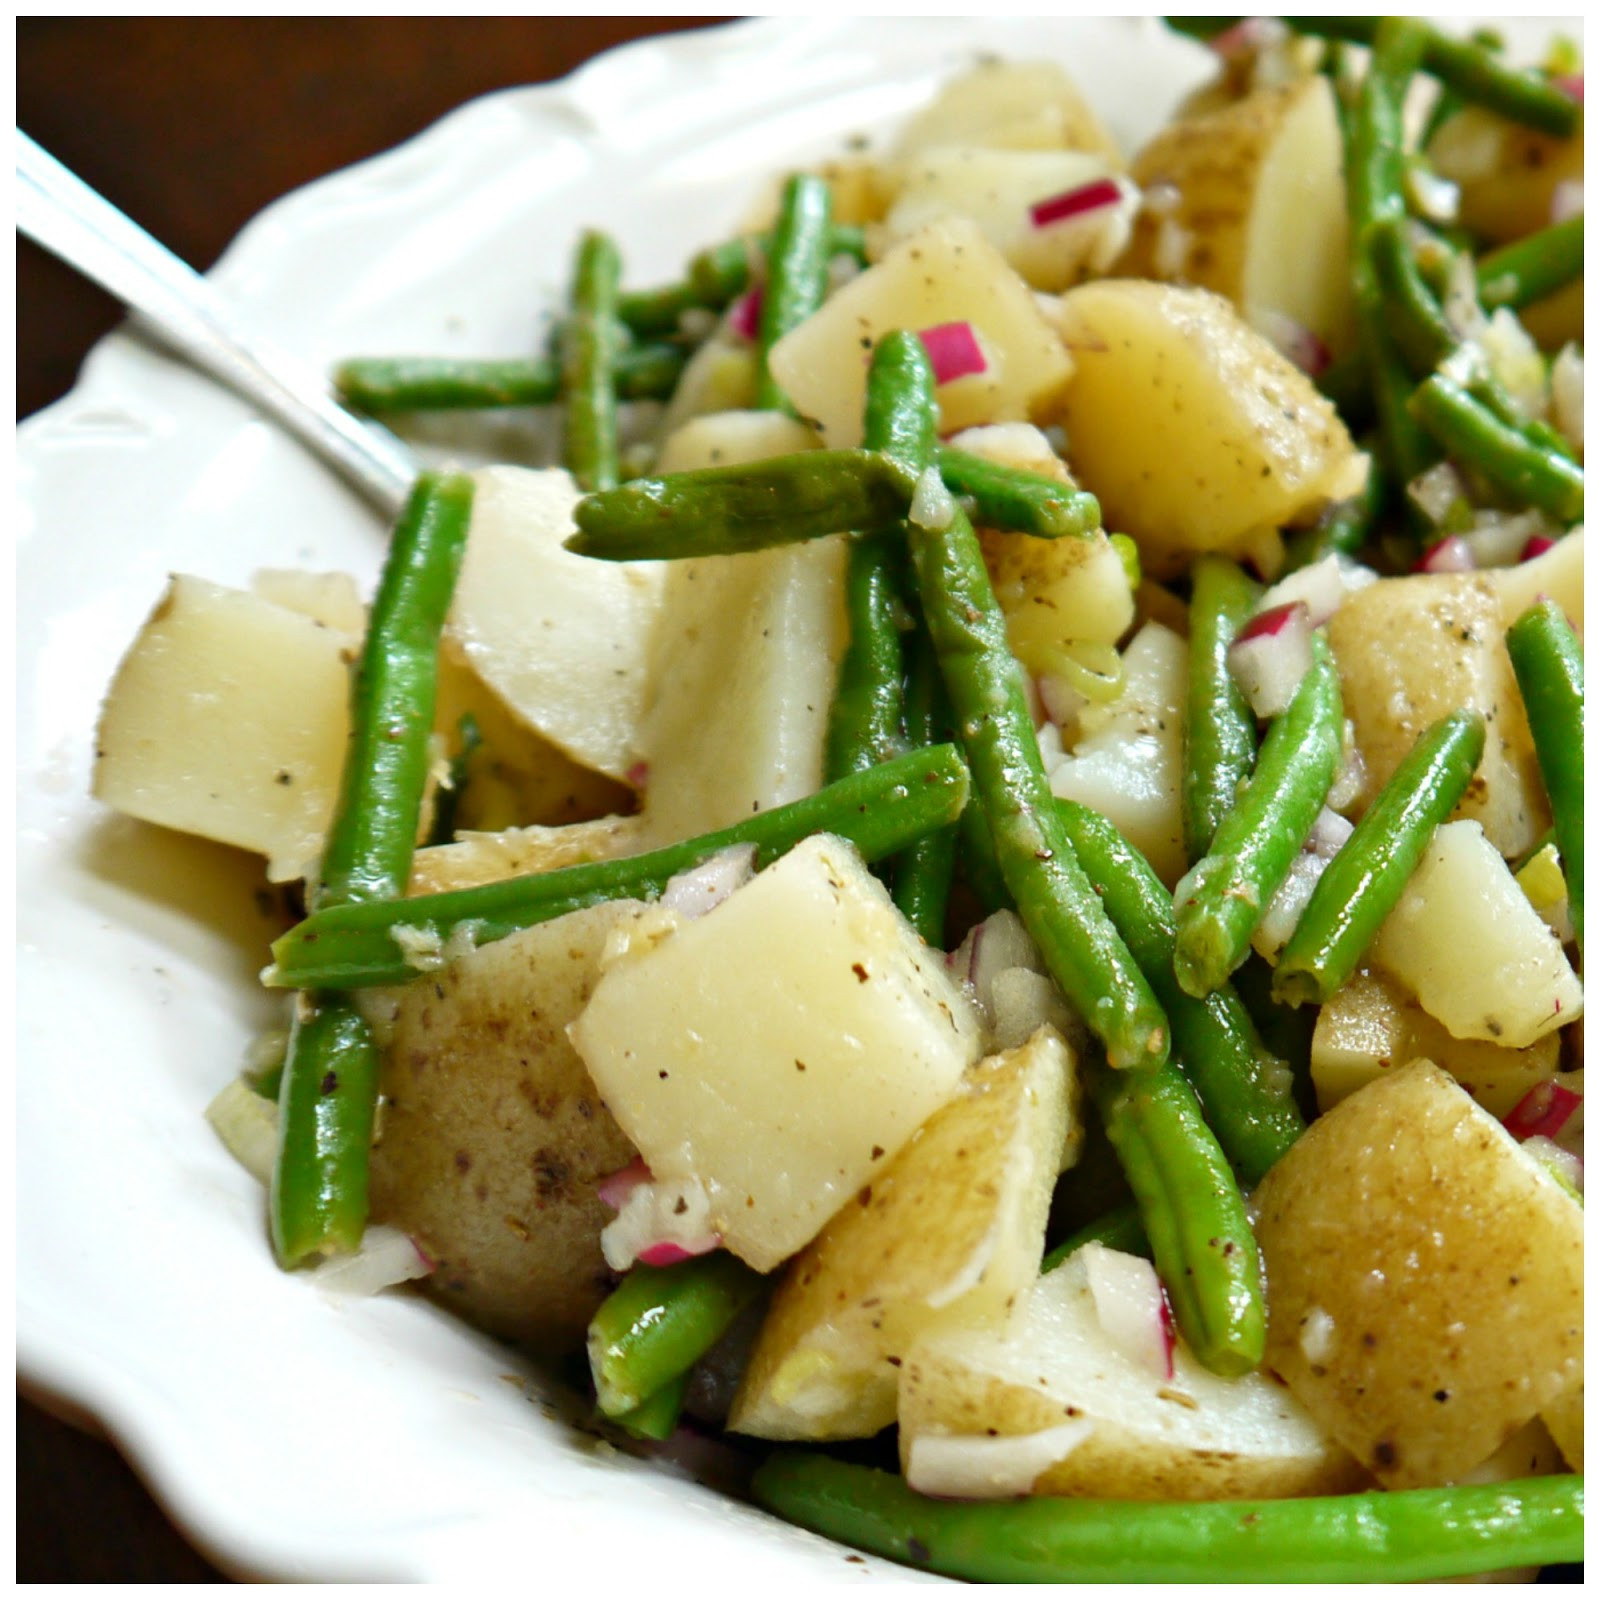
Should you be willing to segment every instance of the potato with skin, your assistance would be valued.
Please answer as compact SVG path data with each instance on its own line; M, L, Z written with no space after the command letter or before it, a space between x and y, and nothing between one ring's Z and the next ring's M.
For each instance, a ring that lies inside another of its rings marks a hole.
M1331 404L1221 297L1204 290L1126 279L1106 279L1071 289L1056 304L1055 321L1073 362L1072 376L1051 412L1066 428L1068 464L1083 487L1098 497L1106 525L1136 537L1146 572L1156 578L1171 576L1204 550L1251 558L1270 568L1280 553L1279 529L1313 519L1326 505L1358 493L1369 466Z
M1253 1197L1268 1294L1267 1366L1283 1378L1303 1406L1389 1489L1455 1482L1484 1463L1507 1438L1581 1382L1583 1338L1583 1220L1581 1207L1442 1068L1421 1060L1372 1082L1319 1119L1269 1172Z
M1309 331L1330 353L1341 354L1354 345L1353 306L1348 273L1347 214L1341 141L1330 80L1319 74L1257 91L1206 114L1185 117L1163 129L1135 155L1130 172L1147 196L1117 270L1120 274L1198 285L1227 297L1250 324L1276 342L1279 328Z
M486 1331L549 1354L581 1347L589 1319L614 1281L601 1254L600 1234L611 1213L598 1197L597 1183L635 1158L635 1149L616 1124L567 1038L567 1026L589 1001L607 938L645 911L637 902L615 902L579 911L483 947L399 990L378 992L363 1002L379 1017L384 1050L379 1131L371 1166L372 1218L409 1232L437 1264L426 1285L432 1297Z
M1555 220L1552 207L1559 187L1576 184L1581 198L1584 175L1584 139L1582 121L1572 135L1564 139L1524 127L1480 106L1465 106L1441 125L1428 144L1427 155L1438 174L1460 185L1460 223L1494 244L1506 243L1542 229Z
M1364 1084L1420 1058L1431 1059L1446 1070L1493 1116L1504 1118L1530 1089L1558 1073L1560 1040L1552 1031L1526 1047L1512 1048L1491 1040L1457 1039L1396 982L1381 973L1365 970L1358 972L1319 1009L1312 1038L1310 1069L1320 1111L1326 1112Z
M1485 572L1386 577L1348 595L1328 623L1328 639L1339 666L1345 713L1352 725L1365 776L1354 811L1364 811L1425 730L1437 720L1459 709L1477 710L1486 720L1483 758L1453 816L1479 822L1496 848L1510 858L1530 849L1550 824L1527 720L1503 638L1506 623L1495 580Z
M1081 1092L1071 1051L1054 1029L1044 1028L1018 1048L984 1059L969 1074L962 1093L930 1118L889 1166L836 1215L820 1235L788 1266L768 1311L729 1419L732 1430L773 1439L867 1438L894 1422L899 1362L916 1336L933 1327L994 1326L1004 1321L1035 1279L1054 1180L1069 1127L1079 1127Z
M1059 1430L1029 1483L1004 1485L997 1492L1158 1500L1232 1499L1344 1492L1365 1485L1366 1476L1276 1381L1263 1372L1226 1380L1207 1371L1180 1342L1174 1347L1171 1377L1142 1361L1103 1325L1090 1281L1090 1245L1039 1279L1015 1321L1000 1331L933 1331L913 1345L901 1371L899 1412L901 1461L914 1485L922 1478L921 1451L965 1438L982 1450L994 1439L1026 1441Z

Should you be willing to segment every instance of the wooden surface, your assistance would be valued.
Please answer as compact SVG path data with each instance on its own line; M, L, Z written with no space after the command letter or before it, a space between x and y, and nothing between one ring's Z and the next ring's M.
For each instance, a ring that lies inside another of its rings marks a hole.
M713 23L710 18L181 18L21 19L16 24L17 125L198 269L210 266L245 222L276 198L323 174L382 151L418 133L462 101L496 89L560 77L601 50L642 35ZM19 1399L17 1410L17 1580L40 1582L208 1582L222 1576L184 1543L115 1451ZM29 243L19 240L17 256L17 407L24 417L65 394L90 347L122 317L112 300Z

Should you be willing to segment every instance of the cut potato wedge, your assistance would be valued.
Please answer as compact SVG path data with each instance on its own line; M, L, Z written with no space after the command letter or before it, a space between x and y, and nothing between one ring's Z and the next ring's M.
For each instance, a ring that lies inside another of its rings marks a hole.
M1320 1110L1325 1112L1365 1084L1418 1058L1430 1059L1448 1071L1484 1109L1502 1120L1531 1088L1557 1074L1559 1043L1554 1032L1523 1048L1511 1048L1493 1041L1456 1038L1397 983L1376 972L1360 971L1319 1009L1312 1039L1310 1068Z
M1375 936L1369 954L1371 962L1397 979L1455 1038L1485 1040L1520 1050L1583 1016L1583 989L1558 939L1525 895L1506 863L1475 822L1461 821L1438 827L1400 899Z
M1330 403L1223 299L1207 291L1118 278L1086 284L1060 297L1056 319L1075 367L1056 410L1067 431L1069 464L1082 485L1099 498L1106 525L1137 537L1145 569L1157 579L1180 571L1191 555L1210 550L1254 558L1267 569L1278 559L1278 529L1313 518L1328 503L1353 496L1365 481L1367 465Z
M1582 124L1565 140L1515 124L1484 107L1467 105L1441 125L1428 145L1428 157L1438 174L1460 185L1460 222L1492 243L1504 243L1538 231L1551 223L1557 189L1564 185L1576 185L1581 198L1584 170L1584 140Z
M730 1417L733 1430L773 1439L867 1438L894 1422L899 1363L915 1337L932 1327L991 1327L1003 1322L1037 1275L1051 1193L1069 1126L1081 1116L1075 1060L1058 1033L1043 1029L1021 1047L984 1060L969 1075L962 1093L930 1118L893 1161L788 1267L763 1324Z
M1321 1425L1391 1489L1457 1481L1487 1460L1507 1438L1581 1382L1583 1330L1583 1210L1442 1068L1418 1061L1363 1087L1314 1123L1265 1177L1254 1198L1268 1293L1268 1362Z
M621 782L635 759L638 723L646 692L650 630L659 609L662 575L657 564L601 562L570 554L561 545L575 530L570 513L580 493L567 472L499 466L479 470L468 541L444 637L513 713L576 762Z
M349 668L359 654L360 640L261 597L182 575L174 577L124 659L108 692L97 731L93 792L98 799L128 815L259 853L273 881L293 880L314 869L338 792L348 733Z
M1135 156L1130 173L1146 194L1119 273L1201 286L1227 297L1250 324L1283 348L1281 329L1309 335L1327 351L1340 355L1354 346L1353 307L1350 289L1342 145L1329 78L1318 73L1289 84L1262 89L1209 114L1185 118L1165 128Z
M730 1250L764 1272L805 1246L843 1205L878 1176L926 1118L958 1092L962 1074L979 1053L979 1020L937 953L928 951L847 842L818 835L779 859L705 915L687 922L660 911L652 930L618 951L584 1013L572 1026L572 1038L609 1106L659 1181L698 1180L711 1198L711 1226Z
M489 1332L553 1353L581 1347L588 1321L612 1282L600 1249L600 1232L611 1214L597 1193L600 1180L630 1163L636 1152L612 1118L567 1037L566 1026L581 1012L599 976L602 952L612 931L645 913L636 902L611 902L522 931L463 956L438 973L397 991L369 991L363 1003L379 1020L384 1043L381 1121L371 1169L373 1217L408 1231L437 1264L426 1285L432 1296Z
M1499 591L1515 592L1510 583L1485 573L1423 574L1383 579L1347 595L1328 625L1328 638L1339 665L1346 717L1351 723L1366 778L1353 806L1363 811L1431 723L1461 708L1483 714L1488 728L1482 760L1454 816L1479 822L1502 855L1518 856L1534 844L1550 823L1525 714L1503 639L1505 623Z
M1002 1332L935 1331L916 1342L902 1367L899 1404L901 1461L913 1485L940 1492L919 1454L944 1451L961 1439L975 1446L980 1464L1001 1439L1014 1446L1054 1432L1059 1444L1025 1467L1025 1482L1008 1473L990 1494L1031 1493L1156 1500L1224 1499L1341 1492L1363 1484L1366 1474L1311 1419L1284 1388L1264 1373L1228 1380L1210 1373L1179 1343L1173 1351L1171 1376L1154 1370L1104 1327L1088 1271L1091 1245L1039 1280L1017 1319ZM975 1496L982 1487L967 1468L961 1492Z
M1501 623L1507 628L1529 607L1545 596L1558 603L1581 635L1584 625L1584 528L1579 525L1538 556L1509 567L1486 569L1485 574L1499 603Z
M952 217L932 224L899 243L775 345L769 358L772 373L801 416L814 424L829 447L848 447L860 444L868 359L875 343L896 328L918 331L956 322L971 323L988 363L985 370L958 377L937 387L941 432L997 421L1025 420L1060 391L1072 371L1070 359L1025 282L971 220Z

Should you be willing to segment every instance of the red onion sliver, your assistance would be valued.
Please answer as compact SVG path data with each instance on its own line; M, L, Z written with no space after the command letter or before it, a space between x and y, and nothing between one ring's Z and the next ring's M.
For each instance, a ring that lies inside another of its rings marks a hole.
M1581 105L1584 100L1584 74L1580 73L1557 77L1552 80L1553 85Z
M691 1258L709 1253L721 1244L720 1236L713 1234L686 1245L671 1241L661 1241L650 1245L639 1251L636 1259L645 1265L658 1267L674 1265Z
M1536 534L1529 537L1522 549L1519 560L1525 562L1535 559L1554 547L1557 541L1547 535Z
M1251 619L1241 628L1228 654L1229 668L1258 718L1274 717L1286 709L1312 661L1310 610L1303 601L1268 608Z
M1476 570L1477 563L1471 548L1463 538L1457 535L1449 535L1430 545L1416 563L1415 570L1422 573L1462 573Z
M1121 190L1114 178L1102 177L1035 203L1028 209L1032 227L1039 229L1093 211L1115 206L1121 200Z
M965 376L986 371L988 363L971 322L952 322L920 330L919 334L929 357L936 383L943 384Z
M1582 1097L1553 1080L1546 1080L1526 1093L1504 1120L1504 1127L1519 1141L1539 1136L1554 1139L1571 1116L1582 1105Z
M728 325L733 333L753 343L758 338L763 300L763 287L758 285L748 290L735 301L728 314Z

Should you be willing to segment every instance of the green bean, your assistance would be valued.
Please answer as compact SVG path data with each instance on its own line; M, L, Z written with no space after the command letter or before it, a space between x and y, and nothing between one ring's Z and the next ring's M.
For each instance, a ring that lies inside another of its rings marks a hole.
M380 904L405 890L419 824L435 698L438 641L463 550L473 497L472 480L463 476L424 474L395 527L351 693L351 732L343 778L312 903L323 908ZM269 1217L274 1250L287 1267L319 1251L355 1249L362 1237L368 1206L367 1171L376 1102L379 1053L370 1026L347 998L336 994L298 997L279 1094L279 1141L270 1188Z
M944 948L948 903L959 840L958 823L921 836L895 858L892 891L896 905L926 943L935 948ZM905 722L907 737L913 747L931 744L950 735L950 717L932 641L921 624L912 634L907 659Z
M339 364L334 373L335 388L345 404L369 413L396 413L435 410L480 410L553 404L561 395L561 363L549 357L508 360L402 357L352 359ZM627 347L617 354L614 370L616 394L621 399L663 398L672 392L688 358L684 347L664 342Z
M458 725L458 749L449 762L447 775L436 787L433 811L427 841L431 847L452 842L456 835L460 802L468 781L473 757L484 744L478 721L469 711L460 717Z
M571 295L571 311L559 334L564 406L564 463L582 488L592 491L614 487L620 476L615 368L625 334L616 314L621 265L616 246L607 235L590 229L580 240Z
M1001 872L991 832L978 800L972 797L957 823L957 855L963 878L986 916L1002 909L1015 910L1015 902Z
M1175 1059L1155 1070L1091 1074L1091 1088L1105 1129L1130 1186L1179 1332L1197 1360L1222 1376L1239 1376L1258 1367L1265 1348L1266 1312L1259 1255L1237 1179L1206 1119L1193 1088Z
M732 845L754 844L763 866L814 833L831 832L851 840L870 863L893 854L924 833L955 821L969 794L968 771L954 746L943 745L915 752L829 785L818 793L750 817L727 828L641 855L589 863L396 902L329 907L293 928L272 945L275 963L265 981L279 988L350 988L407 982L421 971L396 938L446 940L469 935L480 945L583 907L620 899L657 897L671 878Z
M1174 975L1175 921L1171 897L1149 864L1105 816L1074 802L1063 800L1057 803L1073 847L1114 923L1149 980L1171 1023L1175 1058L1202 1101L1206 1119L1227 1157L1247 1185L1253 1187L1304 1131L1304 1121L1294 1103L1292 1075L1286 1063L1267 1050L1246 1008L1227 983L1198 999L1182 990Z
M840 666L827 734L824 769L830 780L898 754L905 748L902 644L904 543L897 531L868 537L857 534L850 547L845 591L849 638ZM933 421L923 409L904 403L905 386L893 371L899 346L881 345L874 355L867 388L863 436L864 449L890 457L914 477L925 470L937 439Z
M1040 473L997 463L970 452L940 445L937 459L947 488L971 502L971 518L982 526L1047 538L1090 536L1101 527L1100 507L1094 496Z
M827 290L832 193L824 180L808 174L796 174L786 182L769 256L767 280L763 292L757 342L758 369L756 403L759 409L784 409L786 398L770 371L769 358L773 345L819 308Z
M666 1267L635 1265L597 1310L588 1329L587 1349L600 1412L617 1419L646 1402L652 1395L687 1372L721 1338L736 1317L764 1288L766 1280L731 1253L720 1250Z
M1477 266L1478 296L1487 310L1505 306L1519 311L1583 277L1584 218L1582 212L1480 257Z
M437 646L464 550L473 497L473 481L463 474L425 474L420 478L392 533L389 553L371 611L366 643L352 682L350 733L339 796L312 898L313 908L402 895L408 881L429 763L437 674Z
M1169 1503L1040 1497L991 1502L953 1502L916 1494L897 1474L791 1449L772 1453L757 1470L750 1486L755 1502L791 1522L854 1547L921 1569L980 1582L1091 1583L1308 1583L1429 1581L1525 1565L1583 1560L1583 1476L1559 1475L1488 1484L1277 1500Z
M1255 763L1257 744L1255 719L1248 701L1230 670L1228 655L1239 628L1253 611L1262 589L1240 567L1226 557L1201 555L1193 565L1188 660L1189 669L1182 774L1183 827L1189 863L1204 856L1219 823L1236 800Z
M1313 662L1286 711L1273 721L1263 742L1256 769L1238 802L1220 824L1208 854L1180 881L1175 896L1177 932L1174 962L1177 980L1186 992L1199 997L1220 986L1248 954L1251 937L1319 815L1342 756L1343 711L1338 671L1322 633L1313 634Z
M1472 468L1518 505L1533 506L1568 526L1583 520L1583 468L1556 451L1536 444L1516 428L1499 420L1485 404L1442 374L1435 374L1419 385L1410 403L1415 416L1453 458Z
M1484 746L1485 724L1481 713L1464 709L1437 721L1421 736L1322 873L1276 965L1273 996L1287 1004L1323 1003L1348 980L1381 924L1398 901L1438 825L1454 810L1477 768Z
M1541 772L1553 813L1556 844L1565 877L1573 925L1581 949L1583 941L1584 787L1584 748L1583 660L1581 643L1557 603L1544 598L1519 616L1507 633L1506 643L1527 713Z
M738 466L714 467L638 480L582 499L573 513L578 531L565 542L570 552L608 560L660 559L742 553L853 530L862 536L893 531L908 510L916 478L890 455L862 450L814 450Z
M677 334L684 313L698 309L721 311L750 286L754 275L753 263L761 260L771 245L771 234L742 236L703 249L690 259L683 281L650 290L623 293L619 300L619 317L637 337ZM865 231L856 225L833 224L828 233L827 256L845 255L865 263Z
M630 1435L643 1440L662 1441L671 1437L676 1430L692 1372L686 1370L670 1380L634 1408L610 1419Z
M1041 1274L1053 1270L1086 1244L1096 1243L1123 1253L1150 1257L1150 1247L1136 1203L1130 1202L1114 1208L1081 1228L1046 1253L1041 1264Z
M1512 68L1481 43L1454 37L1426 24L1419 24L1421 65L1443 83L1457 90L1464 100L1484 106L1511 120L1561 138L1571 135L1577 127L1580 107L1570 94L1533 71ZM1282 18L1294 31L1376 47L1385 18L1372 16L1312 17L1293 15ZM1167 17L1166 22L1177 31L1209 39L1241 19L1234 18Z
M1408 410L1412 382L1387 324L1383 293L1372 255L1369 233L1376 222L1405 216L1404 100L1426 44L1426 29L1413 19L1383 18L1374 33L1372 57L1360 88L1352 116L1346 157L1352 278L1359 348L1369 378L1385 464L1394 483L1403 489L1437 457L1430 440Z
M1052 976L1098 1038L1114 1067L1154 1066L1165 1060L1169 1041L1166 1020L1154 995L1075 858L1054 804L1027 706L1021 672L1009 649L1004 615L995 599L976 534L958 506L946 524L935 529L911 520L906 526L920 601L1003 879ZM933 374L916 335L897 330L882 342L898 345L900 376L916 383L923 406L933 408Z
M1268 1052L1287 1065L1292 1077L1292 1095L1304 1118L1309 1121L1319 1115L1319 1106L1310 1068L1311 1049L1317 1013L1309 1008L1295 1008L1280 1004L1272 997L1272 965L1254 950L1234 972L1230 980L1233 990L1249 1014Z
M1332 402L1352 432L1364 426L1372 416L1372 395L1370 378L1363 352L1356 348L1330 363L1314 380L1319 391Z

